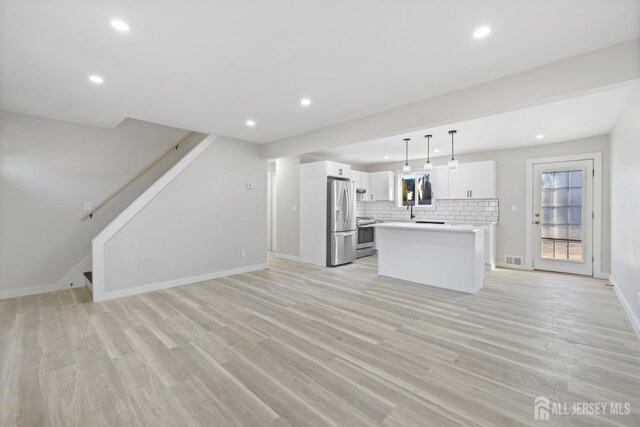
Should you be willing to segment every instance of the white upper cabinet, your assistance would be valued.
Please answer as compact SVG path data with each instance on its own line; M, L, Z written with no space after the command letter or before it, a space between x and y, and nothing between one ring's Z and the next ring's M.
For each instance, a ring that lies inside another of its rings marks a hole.
M351 181L355 184L356 188L362 188L362 175L363 173L359 171L351 170L350 175Z
M432 174L432 185L433 197L436 199L448 199L449 177L449 169L445 166L434 167Z
M495 161L480 162L459 164L457 169L448 171L448 198L453 199L476 198L476 199L493 198L497 198L496 181L496 165Z
M384 171L382 172L378 172L368 173L369 181L369 187L367 191L368 196L364 195L366 200L381 201L394 201L394 188L395 174L391 171Z
M449 178L449 190L448 194L450 199L459 199L471 197L470 192L471 182L470 184L471 170L471 164L459 164L455 170L448 170Z
M347 164L345 164L328 161L326 163L326 175L329 177L346 178L350 178L351 166Z
M470 197L475 198L497 198L496 173L496 165L495 161L488 161L484 162L472 163L472 168L471 185L470 189L471 193Z

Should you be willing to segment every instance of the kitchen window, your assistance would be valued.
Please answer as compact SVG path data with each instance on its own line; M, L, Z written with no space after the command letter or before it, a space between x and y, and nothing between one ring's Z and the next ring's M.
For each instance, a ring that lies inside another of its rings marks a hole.
M405 173L403 172L398 174L398 207L404 207L413 206L417 208L435 209L432 187L432 173L428 172Z

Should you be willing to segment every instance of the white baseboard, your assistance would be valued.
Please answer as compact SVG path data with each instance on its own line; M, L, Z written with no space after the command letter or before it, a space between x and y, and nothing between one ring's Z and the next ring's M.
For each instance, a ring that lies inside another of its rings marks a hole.
M0 300L20 297L33 295L51 292L56 291L62 289L55 284L48 284L46 285L42 285L18 289L0 290Z
M100 295L94 293L94 302L104 301L113 299L150 292L180 286L201 282L218 278L256 271L268 268L268 264L259 264L255 265L217 272L207 274L151 284L130 288L101 293Z
M56 283L34 286L25 288L4 290L0 290L0 300L40 294L71 288L70 284L73 283L73 288L80 288L87 285L83 272L90 271L91 261L91 255L88 255L73 267L59 279Z
M640 338L640 321L633 311L628 301L627 301L618 284L612 275L609 275L609 280L610 284L614 286L614 291L620 302L635 331L637 336Z
M275 252L274 255L275 257L287 260L294 261L300 261L300 257L298 256L296 256L285 254Z

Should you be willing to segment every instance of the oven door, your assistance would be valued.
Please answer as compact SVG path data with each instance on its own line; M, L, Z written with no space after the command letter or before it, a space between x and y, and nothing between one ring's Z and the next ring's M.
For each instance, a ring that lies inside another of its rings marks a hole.
M358 228L358 235L357 244L356 248L358 249L372 247L374 243L375 233L375 228L370 226L363 226Z

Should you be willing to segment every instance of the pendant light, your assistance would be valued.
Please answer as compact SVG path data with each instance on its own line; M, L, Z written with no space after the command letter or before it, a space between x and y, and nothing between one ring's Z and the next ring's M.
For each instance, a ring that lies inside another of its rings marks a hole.
M405 143L406 154L405 161L405 166L404 164L402 170L404 173L408 173L411 171L411 167L408 163L408 144L410 140L409 138L402 139Z
M427 172L433 171L433 165L430 161L430 139L433 135L424 135L427 140L427 161L424 165L424 171Z
M450 160L448 161L448 165L449 169L453 170L457 169L458 165L458 161L455 159L454 154L454 134L458 133L457 132L456 130L451 130L447 133L451 134L452 142L452 156Z

